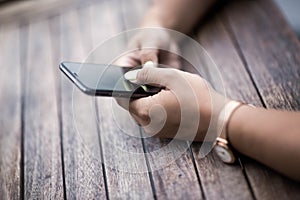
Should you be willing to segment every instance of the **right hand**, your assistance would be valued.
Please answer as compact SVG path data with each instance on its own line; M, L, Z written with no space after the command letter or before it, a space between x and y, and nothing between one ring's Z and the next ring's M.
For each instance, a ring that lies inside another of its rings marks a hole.
M155 95L143 98L132 100L128 103L120 102L119 103L123 108L127 109L138 124L142 125L146 133L160 137L167 138L172 138L176 136L177 139L181 139L203 141L212 120L219 116L219 112L229 100L225 97L214 90L206 80L197 75L170 68L144 68L137 73L136 80L138 84L147 84L164 86L166 88ZM208 137L212 142L216 138L215 134ZM181 131L177 132L181 126Z
M177 68L178 69L180 65L179 56L178 57L179 50L177 45L177 41L171 38L167 30L163 29L155 28L144 28L138 33L129 41L128 48L130 52L121 57L116 61L114 63L115 65L133 67L140 65L142 65L148 61L152 61L156 64L160 63L169 66L173 68Z

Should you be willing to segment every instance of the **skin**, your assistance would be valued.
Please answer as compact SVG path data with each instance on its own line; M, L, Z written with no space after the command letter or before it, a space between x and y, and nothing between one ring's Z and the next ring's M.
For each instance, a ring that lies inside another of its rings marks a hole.
M221 108L231 99L227 99L213 90L207 82L199 76L173 69L162 69L165 71L156 71L161 69L144 69L137 74L137 82L165 86L166 89L154 96L139 99L130 101L128 106L119 101L120 105L129 110L134 119L145 128L145 131L154 136L172 138L180 123L180 106L176 94L187 95L191 93L195 94L194 101L200 105L199 107L192 103L186 105L187 109L193 110L199 112L201 117L199 124L195 141L202 141L206 133L211 117L219 115ZM239 152L259 161L295 180L300 180L300 172L299 168L300 164L300 113L259 108L255 108L245 105L238 108L232 115L228 124L228 138L233 147ZM157 0L145 15L141 27L163 27L176 30L185 33L189 33L197 22L204 16L207 11L215 2L214 0L201 1L195 0ZM159 50L143 50L143 41L148 39L138 36L142 38L133 42L140 50L120 59L116 64L131 66L135 66L150 60L161 63L161 55ZM170 64L178 68L179 64L174 56L167 59L166 64ZM162 119L165 125L157 131L156 127ZM161 107L166 114L166 119L159 118L162 114ZM188 136L183 135L181 139L189 139ZM156 47L169 44L157 44ZM179 93L185 89L188 93ZM150 123L156 119L157 123Z

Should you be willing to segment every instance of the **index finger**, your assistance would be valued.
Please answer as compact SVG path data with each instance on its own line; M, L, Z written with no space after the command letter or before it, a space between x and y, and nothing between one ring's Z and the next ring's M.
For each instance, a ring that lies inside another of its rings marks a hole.
M170 92L171 91L163 90L158 93L152 96L150 96L133 100L130 101L129 106L129 111L139 117L145 121L149 120L149 111L153 105L157 104L164 105L163 100L166 99L166 94Z

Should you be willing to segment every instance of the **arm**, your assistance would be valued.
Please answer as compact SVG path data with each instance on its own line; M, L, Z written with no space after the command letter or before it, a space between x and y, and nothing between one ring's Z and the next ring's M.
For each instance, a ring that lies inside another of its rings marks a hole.
M233 147L240 152L261 162L294 179L300 180L300 169L299 171L300 163L300 113L283 111L269 110L258 108L253 109L253 108L246 106L242 106L234 113L228 125L228 137Z
M190 32L195 25L208 11L217 1L215 0L207 0L203 1L199 0L156 0L153 6L149 10L146 14L142 23L141 27L162 27L176 30L181 32L186 33Z
M184 126L190 128L196 125L198 129L194 141L202 141L205 136L212 116L219 116L220 111L229 100L212 89L204 79L199 76L173 69L153 68L145 68L138 72L136 79L138 83L145 84L149 84L164 85L166 89L157 94L152 96L131 101L128 109L136 121L143 126L145 131L151 135L167 138L173 138L178 128L182 123L184 119L180 111L186 109L189 113L188 120L186 120ZM245 105L240 107L233 113L227 125L228 129L227 136L233 147L238 151L261 162L262 163L296 180L300 180L300 112L294 112L271 110L267 110L263 108L254 108ZM192 131L183 131L176 139L191 139L186 134ZM193 123L198 119L194 117L197 111L200 115L199 124ZM178 104L181 96L181 101L188 100L188 103ZM165 113L166 119L162 119L163 113ZM164 112L160 109L163 108Z
M137 31L135 36L129 39L128 46L128 50L133 52L124 55L115 62L116 65L125 66L136 66L144 63L150 60L156 63L167 65L174 68L180 68L180 61L178 57L179 49L177 43L176 38L172 38L172 35L169 30L163 29L155 29L160 31L153 32L153 30L141 29ZM153 6L149 8L145 15L140 28L165 28L174 30L185 33L189 33L197 22L201 19L217 0L207 0L203 1L199 0L156 0ZM160 50L166 50L164 52Z

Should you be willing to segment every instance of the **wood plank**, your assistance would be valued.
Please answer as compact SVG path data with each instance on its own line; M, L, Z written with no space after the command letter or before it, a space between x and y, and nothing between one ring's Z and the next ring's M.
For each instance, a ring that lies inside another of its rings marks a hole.
M235 36L248 65L249 69L253 75L254 80L267 106L271 108L280 108L298 110L300 109L300 102L299 95L300 87L299 83L300 43L296 36L292 31L289 26L283 18L279 10L277 9L272 1L265 0L261 0L257 2L246 2L242 4L236 3L227 11L232 29ZM253 15L256 17L247 18L246 15ZM246 32L252 29L252 34ZM230 12L233 8L237 12ZM245 11L245 16L241 16ZM254 33L256 37L252 37Z
M77 89L66 77L62 77L61 82L61 97L62 119L62 126L63 148L66 188L66 194L67 198L72 199L76 198L81 199L102 199L106 198L105 180L103 172L103 168L101 154L101 149L100 149L96 119L94 113L94 100ZM60 44L61 60L65 60L81 62L88 53L83 50L83 42L80 33L80 29L85 27L79 27L76 10L72 10L61 16L61 22L60 27L61 37L59 38Z
M203 196L199 182L189 150L187 141L173 141L150 137L146 137L146 133L142 132L144 139L144 146L150 169L150 175L152 175L153 183L156 197L160 199L201 199ZM139 27L140 22L148 8L150 4L150 1L143 1L131 0L128 4L128 2L121 4L122 10L122 15L120 16L124 22L124 30L127 30Z
M139 199L144 198L148 199L153 197L151 185L149 179L147 167L142 144L140 137L139 127L134 122L126 111L118 105L116 103L112 98L99 98L98 103L99 123L101 139L101 143L103 148L103 156L106 169L106 173L109 193L109 197L113 199L118 199L122 198L131 199Z
M205 53L200 50L195 51L198 48L191 46L184 47L186 52L184 53L192 62L201 67L200 71L202 76L206 78L216 88L220 90L225 89L227 95L231 97L231 98L243 100L247 96L249 101L255 104L259 104L259 98L253 94L255 91L247 73L243 67L243 65L228 36L218 19L214 17L208 21L201 28L197 34L196 38L205 49L217 67L216 69L212 66L212 62ZM194 154L199 175L205 195L209 199L251 199L253 198L249 187L243 173L242 169L238 163L234 165L229 165L225 164L212 152L202 159L203 155L199 152L201 147L202 143L194 143L192 149ZM215 85L223 83L225 85ZM222 79L221 80L218 74L220 74Z
M111 98L103 98L97 97L98 110L100 135L107 180L109 198L114 199L139 199L144 198L149 199L153 197L153 194L147 171L148 171L144 155L141 138L139 138L140 134L138 126L135 124L127 112L117 105L115 101ZM104 3L95 5L92 9L92 32L94 45L104 41L109 36L114 35L121 30L121 23L117 17L119 14L119 8L110 2L102 2ZM96 50L95 55L90 58L93 61L97 63L103 63L112 62L112 60L108 59L111 56L99 55L99 52L114 52L113 45L103 49L101 48ZM112 14L111 10L115 10ZM99 10L103 11L100 14Z
M92 30L91 21L92 21L91 16L91 11L95 4L91 4L93 5L87 5L79 7L76 10L76 19L78 22L81 40L83 48L83 50L85 53L89 53L93 48L92 33L91 28ZM86 58L89 55L85 55Z
M157 138L145 138L145 148L147 153L146 155L149 161L149 164L153 178L157 198L162 199L202 199L204 194L203 195L202 189L199 184L193 161L190 154L188 147L188 143L185 141L174 141L173 145L169 144L172 140L165 140Z
M48 198L63 199L64 193L63 189L62 168L60 146L59 124L56 94L54 83L55 79L52 70L53 64L50 41L49 31L47 21L41 21L37 23L29 25L28 48L28 61L25 65L26 69L25 75L26 79L24 110L24 156L25 185L24 188L25 194L25 198Z
M96 0L66 0L62 1L58 0L43 0L41 1L15 1L7 3L8 4L1 5L0 10L0 20L1 24L7 24L13 22L35 21L36 20L46 19L50 16L58 15L60 13L65 11L69 9L74 9L74 7L82 5L88 3L94 2Z
M300 85L299 83L300 43L296 36L292 31L272 1L265 0L261 0L257 2L246 2L242 4L236 3L230 8L227 11L232 29L235 36L239 35L237 38L237 42L241 49L251 72L253 74L253 78L267 106L267 107L274 108L300 110ZM245 17L251 15L255 14L255 16L250 19ZM246 31L251 29L252 33L250 34L246 32ZM243 13L244 17L237 17ZM236 12L232 13L232 9L236 10Z
M252 1L236 2L229 7L225 12L229 19L229 23L224 21L236 42L236 46L240 49L240 53L245 60L246 65L251 73L252 77L265 104L269 108L277 108L293 110L299 110L300 106L299 99L299 80L300 46L298 41L276 7L274 5L272 1L260 0L262 1ZM255 194L258 198L271 199L277 198L284 199L293 199L299 197L299 184L292 181L267 168L263 170L259 170L262 166L250 161L246 163L246 169Z
M0 159L0 190L1 198L6 199L20 199L20 178L21 140L21 85L20 50L20 32L18 24L12 24L12 25L0 27L0 63L1 68L0 79L0 108L1 112L0 119L0 150L1 154Z

